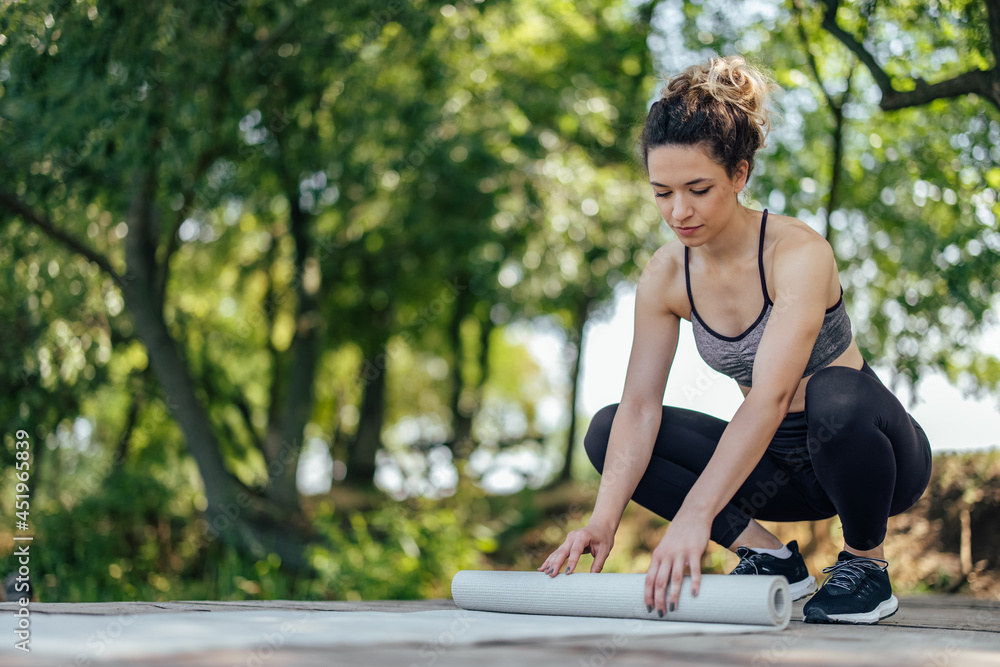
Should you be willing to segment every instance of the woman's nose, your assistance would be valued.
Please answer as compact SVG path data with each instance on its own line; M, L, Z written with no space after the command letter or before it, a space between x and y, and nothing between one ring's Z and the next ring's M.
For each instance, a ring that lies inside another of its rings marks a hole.
M691 215L691 211L690 200L675 193L673 204L673 208L672 215L675 220L683 220Z

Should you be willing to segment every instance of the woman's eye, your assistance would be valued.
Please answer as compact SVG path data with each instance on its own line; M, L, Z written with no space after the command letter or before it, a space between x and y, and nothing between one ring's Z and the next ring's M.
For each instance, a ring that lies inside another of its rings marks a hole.
M696 195L704 195L708 193L711 189L711 187L700 190L692 190L691 192ZM672 196L673 192L664 192L662 193L654 193L656 197L661 198Z

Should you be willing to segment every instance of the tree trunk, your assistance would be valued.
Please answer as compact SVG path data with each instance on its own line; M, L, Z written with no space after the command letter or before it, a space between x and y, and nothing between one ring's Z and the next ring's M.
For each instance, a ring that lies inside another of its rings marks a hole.
M494 325L488 314L480 323L480 343L478 363L479 369L479 376L475 391L475 408L477 412L482 406L483 389L489 377L489 362L490 340ZM472 437L472 426L474 415L469 415L468 419L464 419L457 426L457 434L461 439L457 440L460 446L456 449L460 458L468 458L476 444Z
M572 387L569 407L570 419L564 465L557 479L558 482L570 481L572 474L572 468L576 439L577 426L576 411L579 387L580 363L584 339L584 330L588 317L591 298L582 294L577 304L577 311L576 316L577 328L571 336L571 341L575 340L575 353L573 362L570 370Z
M455 302L455 306L452 317L449 323L449 338L453 352L451 410L453 421L453 437L449 445L454 456L468 449L472 421L472 412L462 408L462 397L465 390L462 373L465 359L465 347L462 340L461 331L462 322L469 313L472 296L468 290L463 290L458 293ZM468 279L462 279L463 284L468 284Z
M309 569L304 549L311 536L310 526L302 514L290 515L275 509L228 472L206 408L199 400L190 367L180 347L170 334L163 316L165 296L157 287L165 277L157 278L156 252L158 240L155 221L156 169L155 165L156 145L153 141L143 167L134 170L132 198L126 215L127 233L125 241L126 274L119 274L108 259L56 226L48 217L38 212L11 193L0 190L0 201L61 244L92 262L113 278L121 290L127 311L131 316L137 337L145 346L150 367L161 387L168 407L183 433L186 448L198 466L207 502L205 513L208 528L203 537L205 543L220 539L243 552L259 558L275 552L281 559L283 566L294 572Z
M268 498L281 513L299 516L302 512L297 483L297 468L303 444L302 440L305 427L312 413L315 378L320 352L319 328L322 320L316 297L322 284L318 262L310 263L309 216L299 207L296 182L292 181L286 188L289 200L291 229L296 248L296 332L290 346L291 360L285 380L276 373L273 383L287 382L284 391L277 392L284 404L280 410L272 409L272 413L281 416L270 424L264 450L268 468Z
M226 469L206 411L198 399L188 365L168 331L162 315L163 303L158 301L153 286L153 273L155 246L151 239L153 208L151 201L155 179L154 167L150 167L143 173L137 173L138 187L131 204L127 220L128 228L125 245L127 270L123 290L125 300L129 307L137 335L145 345L151 366L163 388L168 404L178 421L185 436L188 450L197 463L203 479L210 518L219 512L221 507L234 499L238 489L235 481Z
M831 182L826 207L826 224L824 236L832 246L835 242L835 231L830 223L833 211L839 204L839 189L842 173L841 163L843 159L844 143L844 127L845 123L844 108L849 98L852 77L855 70L853 66L847 78L847 87L839 99L835 99L828 93L819 70L819 66L810 48L810 41L804 25L801 8L797 0L792 0L792 7L796 22L796 26L810 70L824 96L834 118L833 141L833 154L831 168Z
M347 402L342 390L338 395L334 405L334 409L333 413L334 417L331 429L332 435L328 450L333 461L340 461L342 465L346 465L349 456L350 444L350 439L345 432L343 426L340 414L343 407ZM332 483L336 484L342 482L342 479L334 479Z
M366 384L360 412L358 428L351 444L345 483L359 487L371 487L376 467L376 454L381 445L381 432L383 423L385 391L385 370L375 370ZM374 368L374 362L366 360L365 367Z
M385 376L388 368L388 355L386 351L387 336L369 345L362 367L359 381L365 385L360 411L358 427L350 446L345 483L354 487L368 488L373 485L376 462L376 455L381 445L381 433L384 421L385 395ZM388 306L379 319L389 320L386 314Z
M124 299L132 315L136 333L146 347L150 365L160 383L169 407L184 434L187 449L198 465L207 502L208 540L220 538L241 550L260 556L272 551L280 556L283 563L293 570L306 569L304 526L293 516L269 516L269 508L239 482L227 469L206 409L198 399L190 369L179 347L170 335L163 317L163 304L155 287L155 244L153 232L155 170L151 159L149 168L137 173L137 185L127 217L128 231L125 244L127 271L122 282Z

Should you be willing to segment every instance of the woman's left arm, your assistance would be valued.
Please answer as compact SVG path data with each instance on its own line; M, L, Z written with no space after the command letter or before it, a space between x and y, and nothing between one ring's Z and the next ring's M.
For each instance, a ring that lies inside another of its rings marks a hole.
M701 577L700 561L709 541L712 521L733 496L759 462L785 415L802 377L824 319L831 281L837 270L832 249L823 238L806 230L795 230L775 243L772 256L772 282L776 290L774 304L755 357L752 388L724 432L714 454L684 501L653 554L646 581L646 603L661 612L677 607L685 565L691 569L691 595L697 595ZM671 586L669 600L665 595L668 581Z

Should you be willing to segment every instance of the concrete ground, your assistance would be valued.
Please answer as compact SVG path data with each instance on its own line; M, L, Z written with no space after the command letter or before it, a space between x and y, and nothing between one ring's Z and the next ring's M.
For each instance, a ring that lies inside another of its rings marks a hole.
M82 646L75 658L47 656L38 651L28 654L10 650L17 638L8 636L0 652L0 665L62 666L67 665L166 665L276 667L288 665L346 665L422 667L457 665L481 667L516 665L525 667L563 665L602 667L610 665L799 665L822 666L860 665L911 665L925 667L1000 665L1000 602L957 596L900 597L900 611L874 626L804 624L801 619L804 599L794 604L791 625L781 632L722 635L679 634L658 637L586 636L446 645L387 642L347 646L331 638L329 644L310 646L283 646L253 653L245 648L192 650L179 640L175 652L102 659L92 647ZM111 627L116 617L175 612L205 612L204 623L212 624L212 612L263 611L405 612L458 609L451 600L415 601L315 602L276 601L230 602L32 603L32 616L51 615L54 620L81 614L107 616ZM0 614L12 614L16 603L0 603Z

